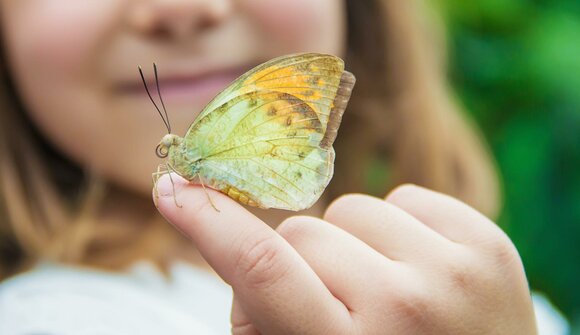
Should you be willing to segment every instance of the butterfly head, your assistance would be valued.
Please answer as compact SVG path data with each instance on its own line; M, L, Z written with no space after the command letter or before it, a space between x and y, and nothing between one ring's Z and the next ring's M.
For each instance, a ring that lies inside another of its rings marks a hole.
M165 158L169 155L170 149L171 147L176 146L180 144L182 140L179 136L172 134L166 134L162 139L156 148L156 155L160 158Z

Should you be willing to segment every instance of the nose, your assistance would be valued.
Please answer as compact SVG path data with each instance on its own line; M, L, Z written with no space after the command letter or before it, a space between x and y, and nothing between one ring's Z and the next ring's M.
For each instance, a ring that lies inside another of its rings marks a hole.
M129 15L129 23L132 28L142 34L162 37L181 38L187 37L198 31L218 25L226 19L230 14L232 10L231 0L142 0L136 2Z

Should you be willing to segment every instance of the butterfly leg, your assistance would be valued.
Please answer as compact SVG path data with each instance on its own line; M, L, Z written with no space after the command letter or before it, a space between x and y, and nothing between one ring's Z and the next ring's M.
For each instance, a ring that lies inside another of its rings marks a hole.
M169 177L172 185L173 197L175 205L179 208L180 208L184 207L178 203L176 197L175 186L171 173L169 173ZM170 170L176 173L177 173L173 167L169 164L165 165L167 166L168 170Z
M159 164L156 172L152 173L153 186L154 198L154 203L156 207L157 205L157 201L159 197L159 191L158 193L157 183L160 177L168 172L167 168L165 164Z
M169 174L169 177L172 184L173 194L174 201L176 206L180 208L183 206L179 204L178 205L175 194L175 185L173 179L169 170L175 171L170 165L166 164L159 164L156 172L152 174L153 181L154 187L154 203L157 207L157 202L159 195L158 189L157 187L157 183L160 177L165 174ZM162 170L162 168L163 167L166 169Z
M207 191L200 174L197 175L199 179L203 189L209 201L212 206L217 212L221 212L216 206L213 201L211 197Z

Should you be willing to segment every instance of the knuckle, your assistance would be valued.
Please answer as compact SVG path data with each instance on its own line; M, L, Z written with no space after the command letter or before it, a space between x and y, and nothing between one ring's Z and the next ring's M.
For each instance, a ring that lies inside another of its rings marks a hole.
M516 264L520 264L519 258L514 246L507 237L499 239L495 238L487 245L488 252L478 248L461 246L462 250L455 252L453 258L447 262L442 269L453 293L468 299L485 299L484 293L492 289L497 288L502 276L515 271L510 267Z
M388 310L389 318L400 322L406 325L411 325L418 327L426 323L431 319L435 306L429 286L424 280L422 276L418 275L417 269L409 268L401 268L397 276L390 276L383 281L387 284L377 293L381 295L382 305L382 310Z
M499 266L506 266L517 265L521 263L517 249L513 243L505 233L501 229L497 228L487 236L481 244L483 248L488 255L493 263Z
M486 256L479 250L471 246L461 245L456 245L457 249L453 249L453 256L447 260L441 270L441 277L445 280L448 294L465 301L480 301L485 298L486 292L497 287L497 277L495 272L490 270L490 263L486 260Z
M466 258L461 258L455 261L448 265L446 271L452 287L455 291L464 292L471 292L482 277L477 274L480 272L476 267L476 263L468 261Z
M416 325L420 325L426 322L431 312L431 307L429 303L428 295L423 292L419 289L410 285L406 285L399 288L396 293L391 292L391 297L389 301L389 310L396 315L396 318L408 324Z
M520 261L519 254L515 246L511 240L502 231L501 237L497 239L496 243L494 243L491 250L493 259L500 265L507 266L513 265L515 264L519 265Z
M293 216L283 221L276 229L279 235L283 237L287 241L291 244L295 241L300 240L304 235L308 234L309 226L307 221L311 221L311 218L299 216Z
M240 255L235 265L239 275L237 277L241 279L244 285L257 289L267 288L276 284L277 281L284 277L288 270L282 265L287 263L281 260L283 252L280 243L276 240L276 236L271 236L260 239L256 239L244 243L239 254Z

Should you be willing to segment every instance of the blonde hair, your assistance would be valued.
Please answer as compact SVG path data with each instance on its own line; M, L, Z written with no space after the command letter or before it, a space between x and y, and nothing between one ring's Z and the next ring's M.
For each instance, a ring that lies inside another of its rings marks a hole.
M444 35L433 15L426 15L424 6L417 1L381 0L347 0L348 30L347 68L357 76L357 84L335 145L337 153L335 177L328 190L328 195L335 196L349 192L368 192L379 195L398 183L411 182L453 195L492 217L497 214L500 202L497 176L488 151L474 127L467 119L451 93L446 81ZM30 122L18 100L2 53L0 79L0 223L0 279L20 271L42 258L65 262L111 268L122 268L140 257L150 257L161 262L169 256L161 251L171 239L180 238L169 226L155 222L137 227L126 226L108 229L99 222L97 230L94 218L105 191L102 183L63 157L47 143ZM110 257L112 250L124 250L123 256ZM132 240L130 249L124 244Z

